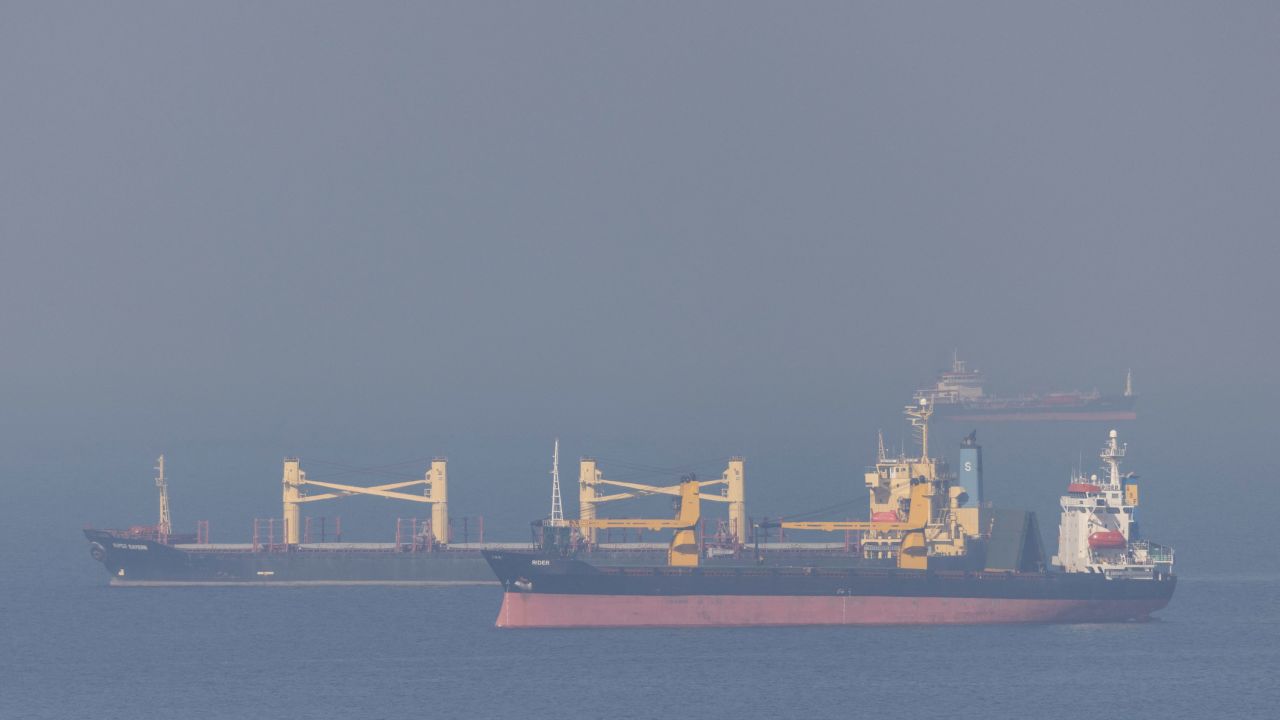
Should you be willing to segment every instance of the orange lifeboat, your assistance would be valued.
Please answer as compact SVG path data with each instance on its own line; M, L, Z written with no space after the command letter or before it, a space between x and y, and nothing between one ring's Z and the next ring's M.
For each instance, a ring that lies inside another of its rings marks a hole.
M1108 531L1101 531L1092 533L1089 537L1088 541L1091 549L1106 549L1123 548L1127 545L1124 535L1118 531L1110 530Z
M1096 493L1101 491L1100 486L1088 483L1070 483L1068 489L1068 493Z
M900 521L898 513L894 511L880 511L872 514L871 521L873 523L896 523Z

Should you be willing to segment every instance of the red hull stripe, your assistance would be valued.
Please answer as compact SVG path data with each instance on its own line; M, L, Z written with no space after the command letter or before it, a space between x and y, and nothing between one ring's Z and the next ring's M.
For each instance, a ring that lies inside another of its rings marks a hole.
M969 414L961 410L958 414L942 416L947 420L964 421L1113 421L1136 420L1137 416L1135 411L1095 412L1045 412L1041 411L1033 412L998 412Z
M1098 622L1143 620L1167 603L1165 599L1081 600L847 596L729 596L725 595L655 596L580 595L507 592L495 625L510 628L563 627L634 627L931 624Z

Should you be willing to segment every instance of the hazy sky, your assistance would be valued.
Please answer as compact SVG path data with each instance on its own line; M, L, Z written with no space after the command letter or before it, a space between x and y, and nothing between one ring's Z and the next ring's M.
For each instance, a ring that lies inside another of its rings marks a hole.
M1220 505L1256 508L1229 531L1243 539L1274 517L1277 378L1276 285L1280 212L1280 7L1274 3L698 3L5 3L0 8L0 474L13 522L40 522L69 537L84 523L121 524L151 520L150 459L169 452L178 522L213 516L224 540L243 540L251 516L277 512L280 456L375 464L448 453L455 469L454 507L515 526L544 512L550 437L564 437L569 478L584 452L670 467L737 453L748 455L749 493L760 513L804 510L856 489L879 427L900 436L899 406L958 349L989 374L993 390L1119 389L1129 366L1142 396L1133 460L1162 470L1169 489L1147 521L1192 545L1205 481L1229 489ZM1029 463L1003 471L1039 477L1019 494L1052 511L1067 459L1094 452L1105 428L983 430L990 452Z

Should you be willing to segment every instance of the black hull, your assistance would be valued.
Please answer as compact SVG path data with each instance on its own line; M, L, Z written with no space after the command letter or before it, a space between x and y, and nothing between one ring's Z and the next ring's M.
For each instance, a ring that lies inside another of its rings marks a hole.
M1094 622L1141 620L1168 604L1177 583L1173 576L1145 579L1107 579L1101 575L1059 573L928 571L889 569L786 567L599 567L574 559L548 558L531 553L485 552L486 558L504 587L504 602L497 625L505 627L566 627L921 623Z
M930 571L883 568L758 567L754 566L682 568L661 566L639 567L605 567L574 559L549 558L533 553L482 551L493 571L504 587L522 592L520 585L529 585L532 592L557 594L624 595L754 595L799 596L868 595L898 597L954 597L1044 599L1170 599L1177 581L1173 575L1157 580L1110 580L1098 574Z
M427 585L496 584L479 550L444 550L429 552L334 550L251 551L247 550L185 550L147 540L114 537L100 531L85 530L93 557L101 562L114 585L257 584L412 584Z
M98 530L85 530L92 556L103 565L113 585L130 586L161 585L241 585L245 584L304 585L382 584L393 585L493 585L499 583L479 549L440 549L414 552L394 549L390 544L379 550L298 548L252 551L247 545L231 549L200 549L175 547L144 539L120 537ZM845 567L867 564L882 564L882 561L867 561L846 551L788 551L771 554L764 564L785 565L800 559L808 565ZM596 562L622 566L646 566L665 562L666 549L616 550L595 550L581 556ZM743 563L741 557L730 556L707 560L709 566Z

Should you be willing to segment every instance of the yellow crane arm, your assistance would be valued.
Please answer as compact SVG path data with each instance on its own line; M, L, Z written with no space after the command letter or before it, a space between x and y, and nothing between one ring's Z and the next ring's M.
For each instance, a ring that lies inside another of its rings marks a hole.
M297 502L308 502L346 497L353 493L343 492L341 493L328 493L316 495L304 496L299 498ZM366 489L379 490L393 490L414 485L420 483L425 484L427 480L417 480L407 481L374 486ZM317 481L304 480L301 484L318 484Z
M362 494L418 502L428 503L434 500L426 496L395 492L391 488L404 487L419 483L425 483L425 480L418 480L371 487L363 487L305 479L304 484L342 491L345 494ZM340 496L335 494L326 494L299 498L297 502L306 502Z
M602 496L598 496L593 500L597 503L600 503L618 500L629 499L637 496L633 493L617 493L617 494Z
M674 496L681 496L683 483L669 486L656 486L630 482L604 479L600 479L598 483L639 491L640 494L658 494ZM636 493L621 493L609 496L597 497L594 501L601 502L635 497ZM723 483L726 481L722 478L710 480L697 481L700 488ZM701 495L699 499L704 500L723 502L728 502L728 498L718 495Z
M573 521L579 528L612 529L643 529L656 531L670 529L679 529L687 526L677 519L668 520L648 519L598 518L594 519Z
M579 519L577 523L578 527L587 529L636 528L655 530L671 529L675 531L668 549L668 565L675 567L697 567L700 559L695 527L700 519L700 483L696 481L686 481L679 486L681 502L678 516L673 519L631 519L597 518Z
M862 531L922 531L928 524L931 512L928 494L928 486L923 483L911 487L909 516L906 522L898 522L876 523L864 521L782 521L767 526L798 530L835 531L855 530Z
M924 570L928 568L928 549L925 532L932 513L929 483L922 482L911 486L910 503L907 522L887 523L875 523L860 521L816 521L812 522L794 521L776 523L783 528L832 531L847 530L892 530L904 532L897 555L897 563L899 568Z
M658 519L610 518L581 519L576 521L577 527L602 529L619 528L659 530L670 529L681 530L695 527L700 519L699 494L699 483L695 481L682 483L680 487L681 505L679 514L676 518Z
M809 530L833 532L838 531L868 531L872 530L899 531L917 529L921 528L908 523L897 522L889 523L875 523L863 521L784 521L777 523L777 527L795 530Z

